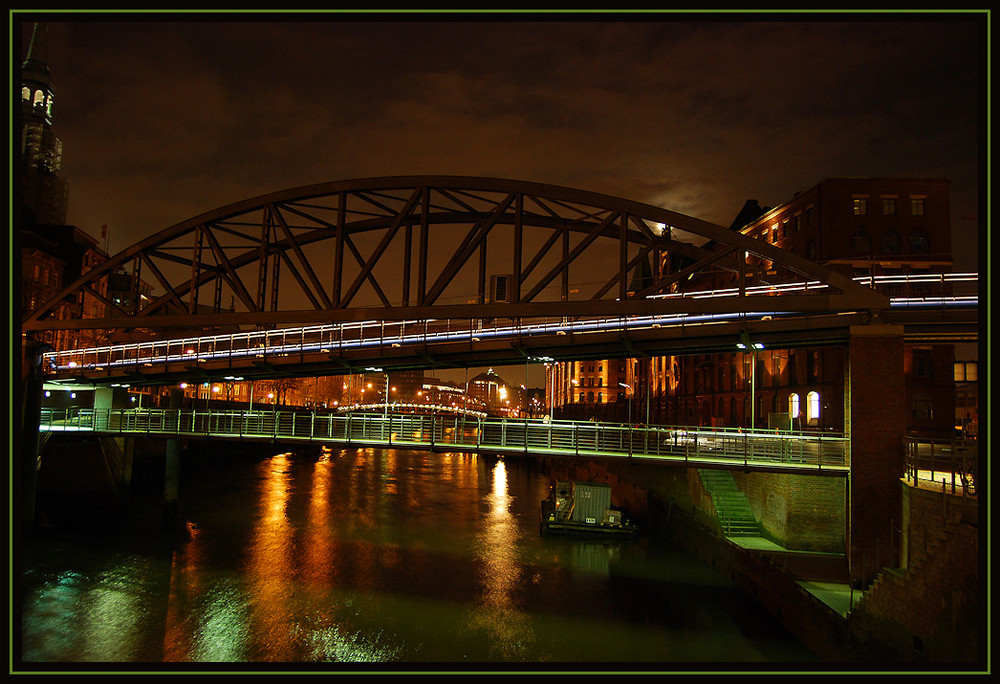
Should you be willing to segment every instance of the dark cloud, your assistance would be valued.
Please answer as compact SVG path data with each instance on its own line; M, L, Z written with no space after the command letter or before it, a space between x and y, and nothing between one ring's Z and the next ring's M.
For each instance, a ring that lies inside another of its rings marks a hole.
M982 51L976 18L931 15L882 21L791 21L766 13L763 21L427 21L354 22L339 14L326 21L67 21L50 23L49 62L57 87L56 129L64 144L64 172L71 184L70 220L93 233L111 224L113 250L183 219L241 199L304 184L359 177L424 173L498 176L574 186L644 201L727 226L748 196L773 205L827 177L842 175L946 176L952 179L956 214L975 216L978 210Z

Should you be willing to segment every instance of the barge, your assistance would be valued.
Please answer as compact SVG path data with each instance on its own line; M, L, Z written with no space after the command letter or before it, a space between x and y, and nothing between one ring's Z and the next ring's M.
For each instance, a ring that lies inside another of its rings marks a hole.
M549 496L541 501L541 533L579 536L629 539L637 536L638 528L626 520L620 511L612 508L610 485L605 484L581 482L557 481L551 488Z

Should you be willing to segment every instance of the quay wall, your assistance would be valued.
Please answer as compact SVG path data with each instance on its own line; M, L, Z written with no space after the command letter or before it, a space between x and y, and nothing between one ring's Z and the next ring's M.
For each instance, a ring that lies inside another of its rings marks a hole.
M985 656L986 612L983 607L985 574L980 559L980 519L976 499L921 489L899 482L903 504L900 554L903 567L883 568L874 584L856 590L859 600L845 616L805 589L798 580L830 581L820 566L814 576L808 576L809 563L789 564L781 556L744 548L724 538L695 470L607 461L545 459L545 469L555 478L590 480L612 484L614 500L648 532L678 544L728 579L769 612L824 662L891 668L959 666L977 669ZM768 514L762 493L770 482L778 493L805 484L793 499L805 512L787 513L812 524L819 515L818 533L843 552L842 512L847 494L842 479L760 475L740 481L765 518ZM788 481L788 477L814 481L805 483Z

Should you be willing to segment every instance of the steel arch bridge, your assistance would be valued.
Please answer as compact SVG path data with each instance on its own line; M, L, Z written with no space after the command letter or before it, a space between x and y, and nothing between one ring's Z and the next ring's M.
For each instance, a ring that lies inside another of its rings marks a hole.
M890 304L885 296L819 265L741 233L673 211L617 197L565 187L504 179L451 176L399 176L341 181L289 189L238 202L183 221L135 243L81 276L22 322L23 332L61 329L152 330L168 335L171 328L253 325L259 328L334 321L608 315L673 312L696 313L755 311L770 293L746 275L748 257L766 261L775 282L804 279L822 285L815 292L780 295L782 310L803 312L863 311L875 317ZM735 274L736 296L719 299L666 299L652 296L677 290L686 279L719 271ZM104 296L101 279L124 270L153 286L154 298L140 308L137 289L130 309L124 310ZM52 316L62 302L85 292L105 302L109 314L97 320L56 320Z

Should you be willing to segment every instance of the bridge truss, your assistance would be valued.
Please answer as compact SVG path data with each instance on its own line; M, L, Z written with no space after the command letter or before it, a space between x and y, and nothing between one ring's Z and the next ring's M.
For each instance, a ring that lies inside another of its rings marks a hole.
M558 186L478 177L410 176L341 181L286 190L232 204L184 221L137 242L90 270L21 322L24 331L64 329L152 330L165 337L173 329L269 328L317 322L504 318L758 311L769 292L748 272L748 258L767 260L773 282L805 279L823 286L814 292L782 294L782 311L813 312L862 311L875 315L888 307L888 299L874 290L767 243L677 212L620 198ZM737 283L732 298L655 298L678 290L687 279L725 272ZM109 313L102 319L54 320L59 304L83 292L103 300ZM110 302L100 283L105 277L126 270L135 288L129 310ZM152 285L152 298L141 305L140 282Z

